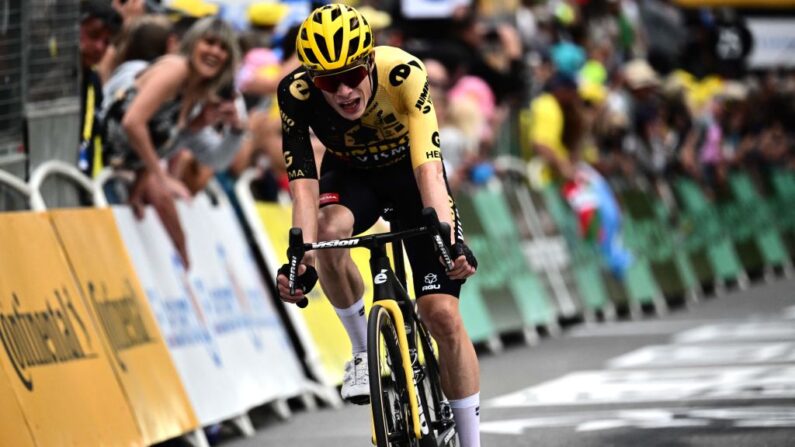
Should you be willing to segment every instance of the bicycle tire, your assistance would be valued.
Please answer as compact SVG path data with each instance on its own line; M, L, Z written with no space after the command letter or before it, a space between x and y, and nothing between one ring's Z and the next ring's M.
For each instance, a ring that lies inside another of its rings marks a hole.
M422 378L418 381L419 399L431 430L430 435L422 438L420 447L454 447L458 446L452 411L442 389L439 368L431 342L431 337L422 322L417 320L417 349L422 351L421 354L424 360Z
M402 357L400 351L394 322L388 310L376 303L371 309L368 320L368 370L370 379L371 405L373 429L377 447L418 446L418 441L410 432L410 411L408 407L408 390L402 365Z

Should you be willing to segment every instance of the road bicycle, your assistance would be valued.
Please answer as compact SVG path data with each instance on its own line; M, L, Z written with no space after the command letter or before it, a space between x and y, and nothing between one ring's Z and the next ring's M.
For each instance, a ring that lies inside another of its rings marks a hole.
M426 207L422 212L424 226L413 229L304 244L301 230L295 227L290 230L288 254L290 290L293 294L298 264L306 252L312 250L362 247L369 249L371 256L369 261L373 284L373 304L368 315L368 361L372 417L372 442L379 447L407 446L414 447L456 446L457 442L452 410L442 391L438 364L431 336L419 317L415 303L406 292L406 278L403 257L403 240L411 237L430 236L436 251L448 270L453 266L448 239L441 236L450 234L449 225L439 222L435 210ZM388 243L392 243L392 251L395 268L391 266L386 249ZM305 307L308 302L302 301L298 306Z

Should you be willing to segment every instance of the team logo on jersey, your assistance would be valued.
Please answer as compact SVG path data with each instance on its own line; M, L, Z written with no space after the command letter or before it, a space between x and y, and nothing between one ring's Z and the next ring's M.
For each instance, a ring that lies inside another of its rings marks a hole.
M433 145L439 148L441 147L440 142L440 135L438 131L434 131L432 135L432 141Z
M429 113L431 110L431 101L429 95L429 84L427 79L422 90L419 97L414 106L418 110L425 114Z
M306 80L302 79L297 79L292 82L289 88L290 93L297 99L302 101L306 101L310 96L309 84Z
M422 287L422 291L434 290L438 290L442 287L438 283L438 276L434 273L429 273L424 276L424 281L426 285Z
M282 128L283 132L288 133L289 133L295 124L295 121L287 115L282 109L279 110L282 123Z
M402 84L408 77L411 73L412 66L418 69L422 70L421 66L415 59L406 64L400 64L396 66L390 71L389 76L389 81L392 86L398 86Z

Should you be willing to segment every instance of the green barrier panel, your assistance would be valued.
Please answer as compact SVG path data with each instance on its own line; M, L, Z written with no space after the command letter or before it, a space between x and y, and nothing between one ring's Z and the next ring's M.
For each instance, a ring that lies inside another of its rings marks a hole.
M785 239L789 254L791 258L795 258L795 172L780 169L776 169L771 174L771 183L774 195L771 200L770 209L775 218L776 223Z
M627 300L625 294L610 294L603 278L598 257L593 247L586 244L577 236L576 223L571 211L557 192L552 186L541 191L546 210L549 212L560 232L568 242L571 255L575 281L580 295L586 308L592 311L602 311L615 305L622 307L627 305Z
M730 175L729 182L735 201L737 213L737 220L730 223L734 224L732 228L748 227L751 234L741 234L751 243L755 243L756 248L761 256L761 261L764 267L768 268L775 267L786 267L789 263L789 258L780 234L777 228L767 203L757 191L750 178L746 173L737 172Z
M667 211L663 203L645 192L638 190L629 190L621 193L620 197L626 211L624 218L624 241L634 253L642 253L648 258L654 277L662 292L667 297L688 296L692 299L698 299L700 287L689 258L684 250L679 249L681 244L677 237L676 230L667 227Z
M641 252L633 254L635 261L626 273L626 277L622 284L625 293L617 293L616 287L610 287L613 289L609 295L618 306L627 305L633 313L637 314L641 306L649 304L655 306L659 312L665 312L665 302L661 298L661 292L653 276L649 262ZM589 252L586 256L592 258L587 262L601 263L600 255L596 252L596 246L581 239L578 235L576 217L554 188L550 187L543 192L548 208L559 226L566 229L567 239L573 242L574 250L579 254Z
M474 204L487 235L503 255L503 262L510 264L509 279L511 289L523 314L524 322L536 325L555 325L557 321L557 313L548 296L542 283L528 265L521 248L522 244L507 203L501 195L489 190L481 189L474 194Z
M500 245L495 243L486 233L473 201L469 195L461 194L456 200L456 205L465 226L464 231L466 235L467 242L478 257L478 283L481 292L484 296L484 302L493 323L494 330L498 333L521 332L532 342L535 337L535 324L527 320L512 287L511 272L512 266L510 262L506 262L504 255L500 250Z
M471 328L476 333L479 326L491 325L496 333L514 332L524 330L524 324L517 310L507 285L508 272L506 263L501 262L499 254L494 251L483 230L470 197L463 194L456 198L456 204L462 222L465 227L465 235L467 243L478 258L477 287L482 294L487 312L489 323L475 322L479 315L465 315L464 319L468 332Z
M719 284L731 279L743 284L746 280L745 272L733 245L730 239L722 226L716 210L703 194L699 187L692 181L688 179L679 179L674 182L674 189L683 210L682 219L682 227L685 232L685 246L689 252L704 250L709 261L711 269L715 276L714 280Z

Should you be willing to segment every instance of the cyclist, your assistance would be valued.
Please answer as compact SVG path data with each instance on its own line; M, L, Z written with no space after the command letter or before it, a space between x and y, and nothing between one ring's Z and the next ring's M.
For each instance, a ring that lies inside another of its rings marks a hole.
M479 367L474 348L463 326L457 298L464 279L474 274L478 263L463 241L463 233L443 168L436 117L428 90L427 74L419 59L397 48L374 45L371 27L356 9L340 4L325 5L311 12L298 31L297 48L301 66L283 79L277 92L283 127L283 150L294 201L293 226L302 228L305 241L345 238L366 231L382 214L386 203L391 205L401 228L422 226L421 211L426 205L434 208L441 220L451 225L455 267L447 274L433 250L430 239L417 238L406 240L406 250L411 264L420 315L438 344L443 388L451 403L462 447L479 446ZM282 300L293 303L302 299L319 278L351 341L354 357L347 365L341 394L344 399L361 404L369 403L369 381L367 376L366 329L362 278L347 249L308 252L299 268L298 284L303 288L290 295L283 265L277 280ZM310 128L326 148L319 175L310 141Z

